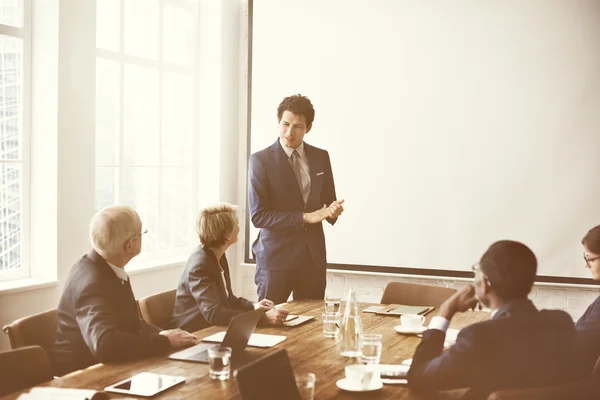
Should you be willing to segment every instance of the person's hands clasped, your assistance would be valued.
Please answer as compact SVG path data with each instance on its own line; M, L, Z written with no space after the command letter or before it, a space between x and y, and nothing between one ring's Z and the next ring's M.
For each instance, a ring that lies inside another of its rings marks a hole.
M468 285L454 294L441 305L439 315L449 320L451 319L456 312L463 312L476 307L479 302L475 296L475 289L472 285Z
M266 311L270 310L275 307L275 305L272 301L267 299L264 299L259 302L254 304L254 309L257 310L262 310Z
M342 198L341 200L337 200L332 202L329 206L328 208L330 213L329 218L336 218L341 215L344 210L343 206L341 205L345 202Z
M164 330L159 333L165 336L169 339L171 347L175 349L191 346L199 343L200 341L196 336L186 331L179 329L174 329L170 330Z
M283 309L273 308L272 309L266 312L265 314L265 318L268 323L276 325L282 324L284 322L288 315L288 311Z
M328 218L337 218L344 210L343 205L344 199L333 201L328 207L325 203L322 208L318 210L308 213L303 214L303 223L308 224L313 224L318 223Z

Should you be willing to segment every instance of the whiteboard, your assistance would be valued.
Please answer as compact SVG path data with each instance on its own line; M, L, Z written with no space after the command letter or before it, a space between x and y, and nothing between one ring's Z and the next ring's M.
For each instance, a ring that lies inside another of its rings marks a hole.
M505 238L525 242L538 256L538 276L588 278L580 242L586 231L600 222L600 1L527 0L499 1L301 0L253 0L250 149L252 153L273 144L277 137L276 107L284 97L298 92L309 97L317 110L313 127L304 139L308 143L329 150L338 197L346 200L345 211L333 228L325 223L328 263L372 268L395 267L467 272L492 242ZM257 230L251 227L248 245L256 238Z

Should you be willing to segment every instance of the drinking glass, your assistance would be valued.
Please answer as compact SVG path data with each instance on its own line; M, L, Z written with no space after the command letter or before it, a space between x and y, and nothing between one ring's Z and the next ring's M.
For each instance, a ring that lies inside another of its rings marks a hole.
M361 346L360 344L361 354L360 359L363 363L370 364L379 364L382 350L382 334L362 334L361 337Z
M295 376L296 384L298 388L300 395L301 400L314 400L316 378L315 374L311 373L296 373Z
M335 338L338 336L339 332L340 314L338 313L322 313L323 327L323 336L329 338Z
M231 366L230 361L231 357L232 349L229 347L216 346L216 347L208 349L209 363L209 374L211 379L226 380L230 378Z
M341 299L340 297L326 296L325 299L325 312L328 313L339 313L340 311Z

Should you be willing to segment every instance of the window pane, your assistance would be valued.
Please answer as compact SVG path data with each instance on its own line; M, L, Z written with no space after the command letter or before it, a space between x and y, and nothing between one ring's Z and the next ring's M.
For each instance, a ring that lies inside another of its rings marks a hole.
M125 164L146 165L156 165L158 161L159 100L158 95L158 71L154 69L125 64L124 77L124 110L123 155Z
M22 50L22 40L20 39L0 35L0 160L15 160L20 158L21 111L22 97L22 68L21 64Z
M21 217L20 166L17 164L0 163L0 270L16 269L20 268L21 250Z
M139 213L143 227L148 229L148 233L143 236L142 254L155 253L157 249L156 237L159 234L158 229L158 167L125 167L123 173L123 182L120 203L128 205L132 207Z
M131 55L158 60L159 39L159 5L157 0L124 0L124 27L125 53Z
M194 239L194 224L196 216L194 207L195 201L195 188L192 182L192 170L189 168L164 168L161 175L161 182L162 186L160 196L161 200L160 231L160 247L163 249L171 249L191 246Z
M116 153L118 142L118 136L120 120L119 89L119 62L102 59L97 59L96 66L96 144L95 154L97 165L112 165L116 163Z
M0 0L0 24L13 25L11 26L22 27L23 25L23 0Z
M95 200L96 212L103 208L115 204L116 185L118 169L115 167L96 167L95 179Z
M161 149L162 153L163 163L169 165L191 165L193 156L194 114L194 80L192 76L168 72L164 74L163 89L163 113L162 136L162 144Z
M163 62L191 67L194 61L194 45L196 33L194 27L194 21L195 17L194 12L188 9L184 9L168 3L164 3L163 20Z
M96 44L97 48L119 52L120 48L120 0L98 0L96 3L97 12L96 23Z

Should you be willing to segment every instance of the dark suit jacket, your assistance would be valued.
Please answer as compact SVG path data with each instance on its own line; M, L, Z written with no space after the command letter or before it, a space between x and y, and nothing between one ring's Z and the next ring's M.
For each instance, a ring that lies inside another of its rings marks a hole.
M278 139L273 145L251 155L249 163L249 208L252 222L254 226L261 229L252 249L256 259L257 267L272 270L289 270L300 267L294 264L308 248L316 268L326 268L326 254L324 233L321 223L303 225L302 220L303 214L314 211L336 200L334 181L328 152L304 143L304 147L308 160L311 180L310 193L305 207L302 195L287 156ZM333 225L335 219L327 220Z
M144 322L139 316L137 302L134 297L130 284L119 279L103 258L93 250L78 261L71 270L57 309L58 318L57 341L49 351L55 374L60 375L100 362L105 363L130 360L163 353L170 348L169 338L158 334L160 329Z
M564 312L556 310L546 310L538 311L528 299L514 301L501 307L493 319L472 325L461 330L454 346L442 353L445 335L441 330L430 329L426 331L413 357L412 365L408 375L409 385L414 389L439 390L470 387L471 389L465 397L471 399L485 399L492 391L508 388L533 387L554 384L573 379L572 362L575 332L571 317Z
M175 305L170 325L191 332L199 330L212 325L228 325L230 320L235 316L253 309L253 303L243 298L234 296L232 290L229 269L225 254L221 259L227 286L228 296L221 275L221 269L214 253L210 250L199 246L187 260L177 289Z
M580 369L580 373L581 377L589 377L597 360L600 358L600 295L587 309L577 322L575 326L577 330L578 353L577 362Z

